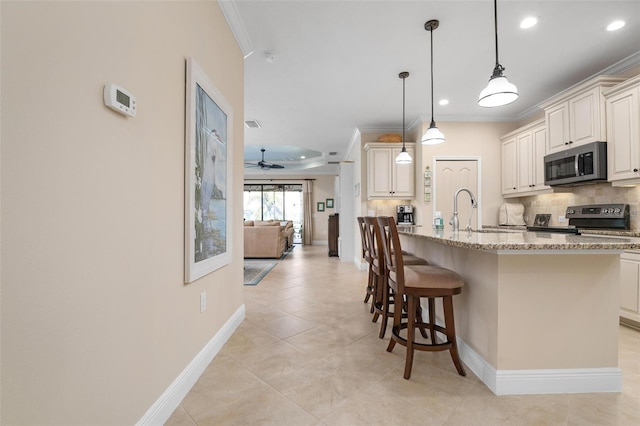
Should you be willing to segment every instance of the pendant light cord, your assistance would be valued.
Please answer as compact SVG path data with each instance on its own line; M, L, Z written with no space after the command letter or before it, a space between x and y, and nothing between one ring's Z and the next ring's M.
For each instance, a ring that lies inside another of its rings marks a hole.
M402 78L403 84L403 99L402 120L402 135L403 147L402 151L406 151L405 144L405 82L406 78Z
M494 0L494 15L495 35L495 40L496 60L496 67L499 67L498 50L498 28L497 7L497 0Z
M430 42L431 48L431 56L430 54L431 60L431 111L432 113L431 126L435 126L434 117L433 88L433 35L433 29L430 30L431 36L430 35L431 44Z

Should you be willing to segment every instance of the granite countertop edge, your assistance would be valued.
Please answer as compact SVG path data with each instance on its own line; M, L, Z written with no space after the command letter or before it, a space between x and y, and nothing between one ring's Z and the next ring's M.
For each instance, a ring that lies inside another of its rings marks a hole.
M456 234L445 231L420 232L399 230L399 234L428 240L437 243L455 247L487 251L539 251L546 250L567 251L624 250L640 250L640 238L624 236L626 238L606 238L609 234L604 234L591 236L587 235L557 234L547 233L525 232L483 233L462 231Z

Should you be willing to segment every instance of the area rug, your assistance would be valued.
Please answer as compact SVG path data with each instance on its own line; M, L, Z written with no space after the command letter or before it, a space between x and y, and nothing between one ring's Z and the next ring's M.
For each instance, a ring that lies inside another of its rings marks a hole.
M251 260L244 260L244 285L256 285L277 265L277 261Z

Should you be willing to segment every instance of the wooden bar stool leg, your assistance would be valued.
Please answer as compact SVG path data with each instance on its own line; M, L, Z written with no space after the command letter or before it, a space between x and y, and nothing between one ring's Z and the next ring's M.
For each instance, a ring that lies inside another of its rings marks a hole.
M383 300L383 295L381 291L381 277L376 274L374 277L374 289L372 302L371 309L371 313L374 313L372 320L372 322L377 322L380 315L379 310L374 309L377 306L382 306Z
M369 300L374 288L374 276L373 272L369 266L368 278L366 295L363 303L367 303ZM371 311L372 313L373 311L373 306Z
M401 325L402 311L402 298L398 298L396 293L394 296L394 303L395 301L393 316L392 336L391 337L386 351L391 352L395 346L396 342L395 336L400 336Z
M437 342L437 336L435 332L435 299L433 298L428 298L428 304L430 331L431 336L432 344L436 344Z
M381 324L379 335L379 338L384 338L389 317L389 311L391 303L390 299L391 295L389 286L386 282L386 280L382 279L383 295L382 308L383 310Z
M406 359L405 363L404 378L409 379L411 375L414 351L415 330L416 324L415 325L416 317L416 308L415 297L409 295L407 298L408 308L407 317L408 315L407 332Z
M426 339L428 339L428 335L426 329L428 326L426 325L422 315L421 298L419 297L417 298L416 309L416 314L417 322L422 323L419 327L420 332L422 336Z
M443 299L444 316L447 339L452 345L450 351L450 355L459 374L466 377L466 372L460 360L458 350L456 338L452 296L445 296Z

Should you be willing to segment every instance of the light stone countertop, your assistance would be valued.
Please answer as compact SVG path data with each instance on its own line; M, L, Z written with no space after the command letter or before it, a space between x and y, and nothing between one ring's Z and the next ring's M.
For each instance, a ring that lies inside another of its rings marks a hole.
M451 246L478 250L493 251L569 251L574 254L581 251L587 254L594 251L613 251L636 250L640 249L640 237L626 237L602 235L579 235L543 232L531 232L519 230L504 230L486 229L469 233L465 230L454 234L451 230L437 231L426 228L415 227L399 229L399 234L427 240Z
M599 229L580 229L581 234L600 235L618 236L629 237L640 237L640 230L621 230ZM497 230L526 230L526 226L522 226L496 225L483 225L483 229L490 230L490 229Z

